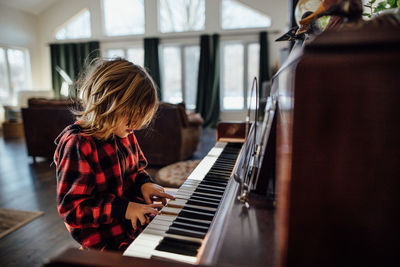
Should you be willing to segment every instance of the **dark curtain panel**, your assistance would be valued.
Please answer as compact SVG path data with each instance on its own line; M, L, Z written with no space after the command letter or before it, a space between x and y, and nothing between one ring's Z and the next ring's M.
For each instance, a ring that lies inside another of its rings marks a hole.
M144 41L144 66L151 76L156 84L158 88L157 93L158 91L158 96L160 100L162 99L161 88L161 81L160 70L159 55L158 50L159 38L145 38Z
M81 71L95 58L100 57L99 42L97 41L91 41L93 42L79 43L72 43L54 44L50 44L51 62L52 84L55 95L58 99L60 96L60 91L63 80L61 76L56 70L56 66L58 66L68 74L72 81L76 81ZM74 98L78 95L75 87L70 93L70 97Z
M268 37L268 33L265 31L259 33L260 54L259 59L259 89L261 89L261 86L264 81L269 81L270 79L269 66L269 52Z
M219 34L213 34L212 38L208 35L202 35L200 39L200 54L199 67L198 80L196 104L196 112L200 113L204 120L203 126L215 128L218 121L219 121L220 109L220 90L219 86L220 82L220 72L219 39Z

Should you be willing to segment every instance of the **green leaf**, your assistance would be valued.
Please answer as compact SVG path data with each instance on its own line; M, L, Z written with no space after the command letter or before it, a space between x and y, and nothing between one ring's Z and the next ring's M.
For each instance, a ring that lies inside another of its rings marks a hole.
M377 1L375 0L370 0L369 2L371 5Z
M400 0L397 0L397 7L400 7Z
M377 13L378 12L386 9L386 6L387 2L385 1L378 3L377 7L374 9L374 13Z
M396 5L396 0L387 0L386 2L392 7L395 3Z

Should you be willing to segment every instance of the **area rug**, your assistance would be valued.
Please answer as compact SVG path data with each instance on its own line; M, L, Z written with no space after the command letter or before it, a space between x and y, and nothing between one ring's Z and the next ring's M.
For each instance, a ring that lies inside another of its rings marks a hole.
M187 161L183 161L172 164L162 168L156 173L155 177L156 183L161 185L167 187L177 188L181 186L190 174L197 166L201 160L189 160Z
M40 216L44 214L44 212L39 212L19 210L16 210L0 208L0 239L3 237L19 228L35 219Z

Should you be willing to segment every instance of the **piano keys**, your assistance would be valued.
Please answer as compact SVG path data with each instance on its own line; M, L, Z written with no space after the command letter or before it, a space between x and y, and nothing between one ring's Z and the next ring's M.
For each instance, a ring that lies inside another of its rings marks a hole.
M214 219L225 196L225 192L235 167L238 156L243 143L228 142L217 142L216 146L211 150L190 175L185 182L175 194L176 200L170 201L168 203L137 238L133 242L125 251L123 255L150 259L153 258L159 258L194 264L199 262L203 248L207 242L207 234L213 226Z

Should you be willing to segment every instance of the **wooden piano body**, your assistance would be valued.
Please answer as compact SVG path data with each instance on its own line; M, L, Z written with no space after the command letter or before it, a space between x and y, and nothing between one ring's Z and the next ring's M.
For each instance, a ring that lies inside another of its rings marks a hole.
M277 202L276 209L271 209L265 194L251 194L251 206L247 210L236 198L230 203L222 203L230 209L223 222L223 231L214 234L218 237L210 237L213 257L210 265L217 266L391 266L397 263L397 251L400 232L399 228L400 180L400 67L400 29L372 29L366 28L361 30L323 33L306 47L293 66L275 77L277 85L270 94L277 103L276 120L276 131L271 132L271 137L276 136L276 164ZM81 251L72 249L51 260L45 266L188 266L184 264L154 259L148 260L122 256L112 252ZM231 194L238 195L238 186L233 186ZM267 176L276 172L269 170Z

